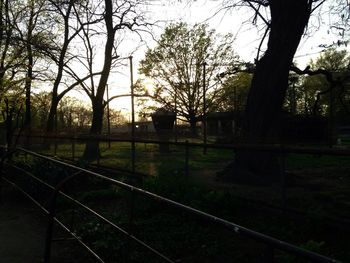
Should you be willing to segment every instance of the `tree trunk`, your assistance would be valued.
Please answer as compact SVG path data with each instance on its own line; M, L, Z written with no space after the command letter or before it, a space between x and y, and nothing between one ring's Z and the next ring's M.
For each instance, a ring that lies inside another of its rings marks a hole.
M31 89L33 77L33 65L34 67L33 53L31 41L32 41L32 35L34 24L33 25L34 13L33 6L31 6L31 10L30 15L28 26L27 40L26 47L28 63L27 66L27 71L25 83L25 97L26 95L25 104L25 110L24 127L28 133L29 130L30 132L31 126Z
M48 116L47 123L46 131L49 135L50 134L54 132L55 124L55 117L57 113L57 109L59 101L56 94L56 96L53 95L51 100L51 104Z
M267 50L263 57L256 63L256 70L252 80L251 88L249 92L246 108L243 129L243 139L246 144L266 144L279 142L280 115L288 84L289 69L310 15L310 6L307 0L298 1L292 0L278 1L280 0L270 0L271 17L270 32ZM275 176L279 174L279 168L276 156L272 153L260 152L249 150L245 150L237 152L235 162L235 176L242 177L246 177L251 174L257 175L261 174Z
M195 118L190 118L189 121L190 125L191 135L196 136L197 134L196 124L197 122Z
M100 99L95 98L92 103L93 114L92 121L92 125L91 125L89 134L91 137L86 144L86 146L84 152L83 158L88 161L92 161L99 157L100 153L99 146L99 138L101 134L102 130L103 122L104 107L103 106L102 100Z
M103 122L103 112L104 114L103 98L112 65L114 44L116 29L113 25L113 0L105 0L105 13L104 17L107 33L107 37L105 46L104 59L104 63L96 93L94 97L90 96L92 100L93 114L92 124L90 130L90 135L93 137L100 136L102 130ZM83 156L85 160L91 161L99 157L100 152L99 149L99 144L98 140L89 140L86 144Z

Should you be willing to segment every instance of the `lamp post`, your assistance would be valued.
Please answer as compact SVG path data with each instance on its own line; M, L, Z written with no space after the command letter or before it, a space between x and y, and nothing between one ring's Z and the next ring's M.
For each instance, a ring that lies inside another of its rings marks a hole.
M135 120L134 101L134 94L133 75L133 57L131 56L129 57L130 63L130 79L131 97L131 122L132 128L131 126L132 148L132 171L134 174L135 170L135 129Z
M174 127L175 139L176 144L177 142L177 90L178 88L176 84L175 87L174 101L175 115L175 122ZM178 84L181 85L181 84L182 83Z
M206 145L207 141L207 131L206 114L206 64L207 66L206 62L203 62L203 144L204 142L203 154L205 154L207 153L207 149Z
M106 88L107 102L107 126L108 142L108 148L112 147L111 146L110 135L111 135L110 124L110 115L109 98L109 88L108 84L106 84Z

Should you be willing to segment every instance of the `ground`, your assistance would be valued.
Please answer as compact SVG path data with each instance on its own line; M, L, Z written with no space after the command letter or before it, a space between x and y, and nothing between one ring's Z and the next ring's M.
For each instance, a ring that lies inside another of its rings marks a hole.
M2 201L0 204L0 255L1 263L36 263L43 262L44 248L44 239L46 230L47 220L44 213L29 200L16 190L9 186L5 185L2 191ZM76 251L77 245L69 241L64 241L60 242L54 242L52 254L52 263L59 262L69 263L82 262L78 260L80 251ZM64 236L64 233L56 233L56 238Z

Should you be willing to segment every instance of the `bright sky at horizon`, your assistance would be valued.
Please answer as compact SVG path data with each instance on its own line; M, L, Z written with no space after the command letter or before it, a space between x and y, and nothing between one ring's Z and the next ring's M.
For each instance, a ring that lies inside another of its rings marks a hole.
M257 54L258 47L264 32L262 23L257 25L252 25L251 21L254 14L251 9L245 8L236 9L225 12L223 11L215 14L220 7L221 1L208 0L194 1L190 4L186 1L174 1L170 4L164 0L154 0L153 4L148 6L148 11L153 20L163 20L154 28L153 36L157 39L163 31L166 25L171 22L176 22L183 21L191 24L204 22L209 24L210 28L214 28L219 33L226 34L231 32L235 37L234 49L241 59L248 62L253 62ZM310 58L316 58L324 48L319 47L320 44L330 44L333 40L331 35L327 34L327 28L320 28L320 30L315 31L310 35L302 39L295 57L298 64L301 68L305 67L310 59ZM110 96L130 93L130 71L128 65L116 70L120 73L111 75L109 81ZM143 58L144 54L148 47L154 47L156 43L150 36L145 35L143 45L138 48L133 54L134 60L134 82L138 77L137 70L139 61ZM111 102L110 107L116 109L130 109L131 106L130 97L122 97ZM121 45L121 48L130 48L135 46L136 39L132 39ZM72 96L75 96L80 93L72 92Z

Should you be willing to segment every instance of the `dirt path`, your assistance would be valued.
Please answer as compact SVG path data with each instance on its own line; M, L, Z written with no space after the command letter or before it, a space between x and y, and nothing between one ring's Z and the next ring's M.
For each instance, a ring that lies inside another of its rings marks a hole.
M44 242L47 220L44 213L29 200L19 192L6 184L2 191L2 201L0 204L0 263L38 263L43 262L44 246ZM89 262L81 253L81 247L72 241L65 241L63 242L54 242L52 252L52 262L68 263ZM58 235L63 236L60 232Z
M35 262L41 262L40 260L43 256L43 250L45 229L44 218L40 216L42 212L37 208L36 208L19 193L10 187L6 186L3 190L3 199L0 205L0 262L6 263Z

